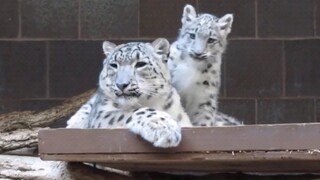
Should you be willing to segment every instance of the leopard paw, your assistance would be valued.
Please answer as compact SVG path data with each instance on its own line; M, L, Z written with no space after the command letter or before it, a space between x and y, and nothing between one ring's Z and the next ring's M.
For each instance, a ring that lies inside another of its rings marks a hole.
M181 140L181 128L176 121L173 120L170 115L164 112L158 111L149 111L151 112L145 111L137 111L132 117L133 120L126 126L133 132L142 136L146 140L152 143L156 147L166 148L170 147L174 147L178 146Z

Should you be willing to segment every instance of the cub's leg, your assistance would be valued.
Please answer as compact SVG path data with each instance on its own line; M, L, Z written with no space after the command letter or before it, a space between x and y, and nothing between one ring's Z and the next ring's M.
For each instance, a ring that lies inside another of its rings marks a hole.
M181 129L177 122L178 121L173 120L171 116L167 113L162 111L158 111L154 109L148 108L140 108L132 114L132 115L127 121L126 126L133 132L142 136L146 140L150 142L155 146L165 148L178 146L181 140Z
M215 126L220 126L237 125L243 125L243 122L242 122L235 118L231 116L225 114L221 112L217 111L215 118L215 124L216 122Z

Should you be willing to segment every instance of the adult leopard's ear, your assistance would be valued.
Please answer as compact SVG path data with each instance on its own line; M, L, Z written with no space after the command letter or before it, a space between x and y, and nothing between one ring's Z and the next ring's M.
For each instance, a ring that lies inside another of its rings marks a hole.
M187 6L186 4L183 11L183 15L181 20L183 25L185 25L192 22L196 17L196 13L195 8L191 5L187 4Z
M107 57L116 46L115 44L108 41L104 41L103 44L103 49L104 53L106 56Z
M153 46L157 54L162 55L163 55L167 56L169 52L170 48L170 44L167 39L163 38L159 38L157 39L152 42L152 46Z
M218 20L218 24L220 28L220 30L224 35L228 35L231 32L233 20L233 14L227 14L225 15Z

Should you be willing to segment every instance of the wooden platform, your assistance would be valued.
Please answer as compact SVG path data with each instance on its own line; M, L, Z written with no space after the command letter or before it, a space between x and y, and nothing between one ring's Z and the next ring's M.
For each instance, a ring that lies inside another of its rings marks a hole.
M44 160L55 160L89 162L95 162L106 166L124 170L136 171L140 171L209 172L320 172L320 128L320 123L312 123L308 124L257 125L229 127L191 128L184 128L181 144L175 148L163 149L154 147L149 143L125 129L63 129L43 130L39 132L39 149L40 157Z

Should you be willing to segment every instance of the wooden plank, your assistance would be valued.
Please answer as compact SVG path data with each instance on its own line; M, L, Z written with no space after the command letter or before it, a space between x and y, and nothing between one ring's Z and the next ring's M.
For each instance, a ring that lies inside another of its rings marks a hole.
M137 171L148 171L171 172L262 172L267 173L274 172L305 172L320 172L320 153L318 152L310 153L306 151L302 152L291 152L287 151L277 152L269 152L258 151L254 152L221 153L217 152L205 153L189 153L163 154L61 154L57 155L49 154L41 154L41 158L47 160L77 161L84 162L95 162L98 164L122 170Z
M149 143L125 129L65 129L43 130L39 132L39 150L40 154L86 154L105 153L109 154L130 153L172 153L177 152L181 153L192 152L219 151L233 151L246 150L250 151L263 150L285 150L314 149L319 149L320 145L320 123L311 123L309 124L254 125L226 127L194 128L183 128L182 133L182 142L178 147L166 149L156 148Z

